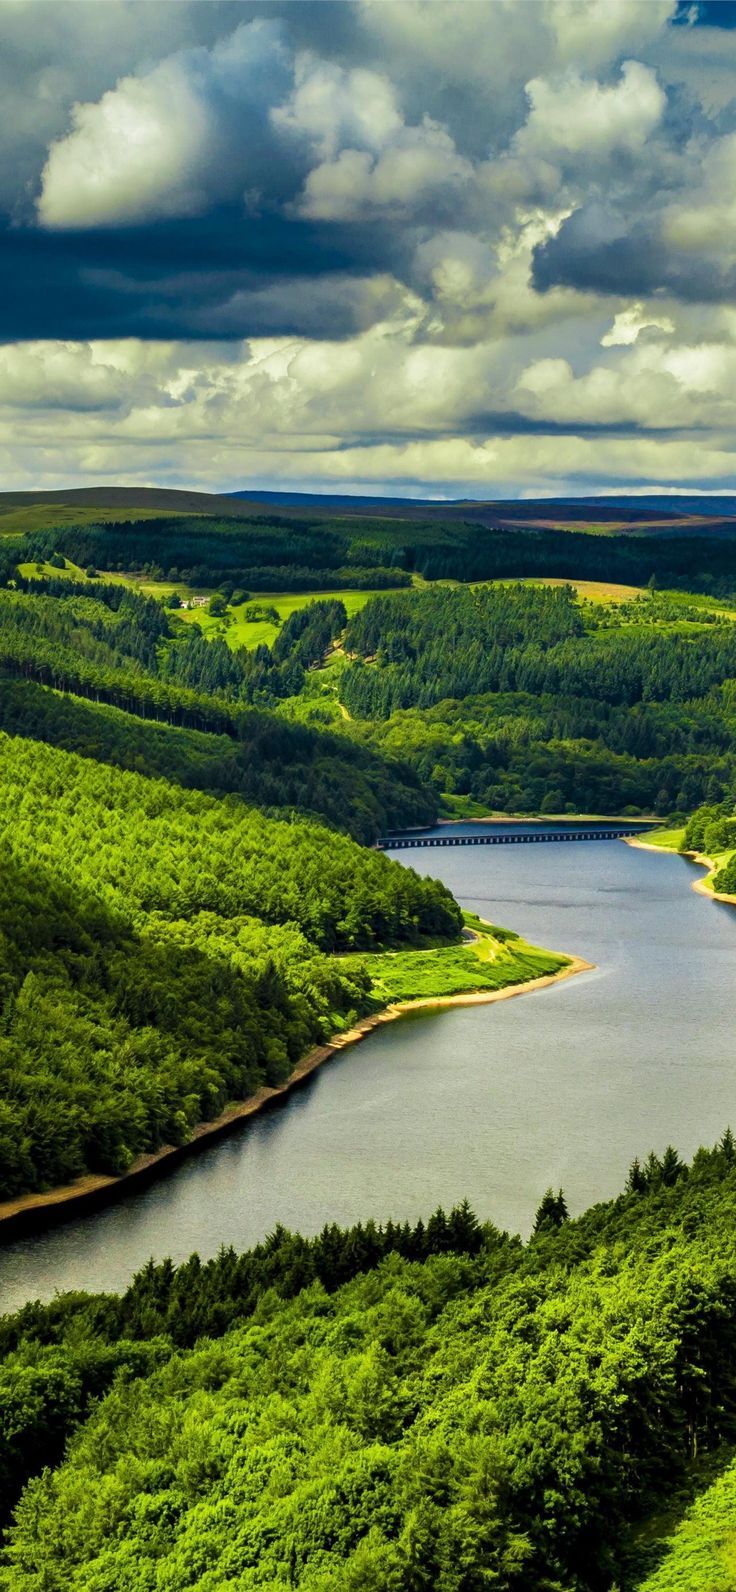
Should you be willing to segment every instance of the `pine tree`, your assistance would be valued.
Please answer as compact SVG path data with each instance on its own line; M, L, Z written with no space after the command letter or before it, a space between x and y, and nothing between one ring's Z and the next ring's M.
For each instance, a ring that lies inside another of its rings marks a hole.
M560 1228L568 1218L568 1212L562 1188L556 1196L550 1186L545 1193L536 1213L533 1231L533 1236Z
M428 1254L438 1254L446 1252L448 1245L448 1232L447 1219L442 1206L438 1208L427 1223L426 1238L426 1248Z
M672 1145L668 1145L664 1152L661 1163L661 1181L666 1186L673 1186L686 1169L677 1152Z
M635 1158L630 1167L626 1187L626 1192L639 1194L646 1192L648 1185L646 1173L642 1168L639 1159Z
M472 1254L477 1253L482 1244L482 1232L478 1221L466 1198L462 1203L451 1211L448 1223L448 1235L452 1251Z

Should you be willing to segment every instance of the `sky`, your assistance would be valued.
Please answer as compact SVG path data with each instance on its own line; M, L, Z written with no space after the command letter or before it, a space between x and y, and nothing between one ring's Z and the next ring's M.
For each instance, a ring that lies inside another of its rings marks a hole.
M671 0L247 0L0 0L0 490L122 483L233 490L251 487L442 497L507 497L619 491L736 490L736 4Z

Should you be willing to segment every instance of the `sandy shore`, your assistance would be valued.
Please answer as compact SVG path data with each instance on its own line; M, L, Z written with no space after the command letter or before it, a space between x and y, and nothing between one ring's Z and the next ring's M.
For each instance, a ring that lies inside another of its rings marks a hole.
M663 855L683 856L708 870L706 878L696 879L691 882L691 888L713 902L736 905L736 894L716 893L709 885L717 866L713 859L704 854L695 852L677 852L630 837L626 837L625 843L639 849L643 849Z
M43 1194L29 1194L0 1204L0 1241L9 1241L28 1233L37 1232L66 1219L85 1214L117 1201L177 1166L208 1144L235 1131L243 1122L283 1101L318 1069L349 1046L359 1042L377 1027L418 1009L487 1004L534 992L561 982L577 974L594 969L594 964L573 956L558 972L492 991L480 991L394 1003L369 1016L325 1045L313 1048L297 1065L287 1080L278 1087L265 1086L244 1101L230 1107L212 1121L200 1123L183 1146L167 1146L139 1158L120 1176L88 1175Z

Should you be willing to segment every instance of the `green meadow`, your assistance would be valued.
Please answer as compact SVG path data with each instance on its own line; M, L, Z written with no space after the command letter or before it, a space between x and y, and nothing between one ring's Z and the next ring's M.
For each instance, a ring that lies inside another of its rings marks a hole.
M568 957L535 947L515 933L486 923L473 913L463 913L467 942L462 945L435 946L424 950L390 951L361 957L361 963L371 978L373 994L383 1004L419 1000L440 999L473 993L493 992L559 972L570 963Z

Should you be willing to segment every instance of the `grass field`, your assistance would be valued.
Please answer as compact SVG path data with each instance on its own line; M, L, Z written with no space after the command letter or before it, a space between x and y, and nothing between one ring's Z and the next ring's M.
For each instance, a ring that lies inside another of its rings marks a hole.
M679 851L684 837L684 827L665 829L648 831L642 838L645 843L666 850Z
M496 990L558 972L569 963L569 958L535 947L513 933L485 923L474 914L464 913L466 929L476 936L473 942L418 951L386 952L357 958L371 974L375 996L387 1003Z
M182 598L190 598L195 595L212 596L212 590L201 587L191 587L182 582L155 581L143 575L129 574L114 571L100 570L97 577L91 579L83 568L66 558L64 568L57 568L48 563L20 563L18 568L22 576L55 579L66 578L82 584L88 584L92 590L100 583L126 585L138 591L161 598L176 590Z
M247 621L244 617L246 607L252 604L275 607L282 623L293 613L313 601L323 599L340 599L344 604L349 619L374 596L383 594L372 590L363 591L347 590L327 590L323 592L293 593L282 592L254 593L248 604L229 609L224 619L216 619L200 609L177 611L180 618L189 623L198 623L206 635L222 637L233 650L243 646L251 650L261 644L272 645L280 627L271 621ZM163 592L163 587L144 586L143 589Z

